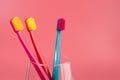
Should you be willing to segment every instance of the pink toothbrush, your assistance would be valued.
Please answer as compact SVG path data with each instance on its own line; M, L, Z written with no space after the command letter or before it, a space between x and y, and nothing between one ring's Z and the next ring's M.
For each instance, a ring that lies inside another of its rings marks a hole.
M34 36L33 31L35 31L37 27L35 21L35 19L31 17L29 18L28 18L25 20L28 31L32 42L34 48L38 59L39 63L43 64L47 64L45 62L45 60L43 56L39 51L36 41ZM48 75L50 80L52 79L51 76L50 72L47 66L45 68L43 65L43 68Z
M11 22L12 25L20 41L26 52L28 56L31 61L32 62L38 64L39 64L39 63L36 58L35 58L33 54L28 47L21 34L20 31L24 30L22 29L24 28L22 23L19 17L14 17ZM33 64L33 65L37 72L39 76L42 80L49 80L49 78L45 72L42 67L36 66L38 65Z

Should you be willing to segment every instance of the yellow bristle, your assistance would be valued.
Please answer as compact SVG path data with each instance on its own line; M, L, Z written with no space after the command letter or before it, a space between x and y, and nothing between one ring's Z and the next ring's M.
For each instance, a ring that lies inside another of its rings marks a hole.
M20 31L24 29L24 27L22 23L22 22L19 17L14 17L12 20L12 24L15 30L16 31Z
M36 30L36 24L34 18L27 18L26 21L27 26L28 30L32 31L35 30Z

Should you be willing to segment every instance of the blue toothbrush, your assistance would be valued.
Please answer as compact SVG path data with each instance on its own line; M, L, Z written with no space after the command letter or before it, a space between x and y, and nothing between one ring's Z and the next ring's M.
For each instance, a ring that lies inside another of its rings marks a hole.
M61 35L61 31L65 29L65 20L62 18L61 17L58 21L57 26L57 32L56 43L54 56L54 60L53 71L52 80L60 80L60 65L59 67L60 61L60 41Z

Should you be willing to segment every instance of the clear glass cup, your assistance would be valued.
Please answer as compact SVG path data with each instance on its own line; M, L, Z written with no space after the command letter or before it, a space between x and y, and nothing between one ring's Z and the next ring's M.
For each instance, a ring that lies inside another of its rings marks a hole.
M33 64L38 66L41 67L48 67L50 71L50 72L52 76L52 73L53 67L59 67L60 69L60 76L59 80L73 80L71 68L71 64L70 61L65 61L69 59L66 57L64 58L62 58L61 63L62 64L54 65L49 64L51 65L49 65L37 64L29 61L28 64L26 75L26 80L41 80L39 76L34 68Z

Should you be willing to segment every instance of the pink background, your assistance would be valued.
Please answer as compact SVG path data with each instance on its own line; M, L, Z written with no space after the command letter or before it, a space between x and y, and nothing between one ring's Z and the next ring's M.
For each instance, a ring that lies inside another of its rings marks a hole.
M26 55L24 50L12 28L9 21L15 16L17 16L21 18L23 22L28 17L34 17L38 26L37 30L34 33L38 44L41 51L44 55L48 62L50 56L53 57L55 44L56 30L55 31L56 25L56 20L61 17L65 18L66 22L66 26L65 30L62 35L61 50L62 54L60 55L65 55L70 57L70 60L72 64L72 68L73 76L75 80L120 80L120 1L118 0L1 0L0 3L0 45L1 43L0 50L0 64L1 62L0 69L0 80L25 80L25 75L27 67L28 58ZM22 32L23 35L26 41L32 50L33 50L26 28Z

